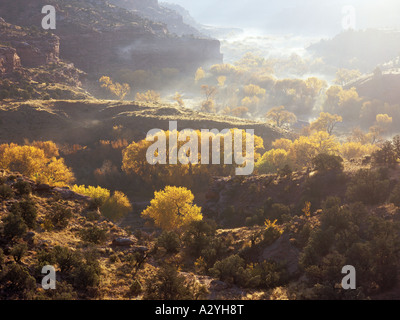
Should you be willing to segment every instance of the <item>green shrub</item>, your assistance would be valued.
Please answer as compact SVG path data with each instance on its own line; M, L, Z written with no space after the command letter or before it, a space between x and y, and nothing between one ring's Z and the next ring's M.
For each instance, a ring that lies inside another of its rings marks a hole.
M74 289L72 285L65 281L58 281L55 290L46 290L43 295L37 296L36 295L36 299L41 300L65 301L77 300L78 296Z
M9 199L13 197L14 195L14 193L11 187L5 184L1 184L3 185L0 185L0 197L3 199Z
M312 163L315 169L316 170L321 172L334 171L342 171L343 169L343 159L339 156L332 155L326 154L320 154L316 156L316 157L312 159Z
M72 212L70 208L65 208L59 204L58 203L54 205L53 206L51 210L46 216L46 221L47 219L51 223L53 227L59 230L65 229L67 227L72 216Z
M195 221L190 224L183 237L183 243L191 255L196 258L200 256L201 252L209 247L211 242L215 236L216 230L216 226L214 222L209 222L202 220L204 221Z
M283 204L278 203L274 203L273 205L272 203L271 209L266 213L265 218L272 220L277 220L281 221L282 220L282 216L286 215L290 215L291 212L289 207Z
M179 236L176 232L172 231L171 232L167 231L164 231L160 236L157 241L158 246L162 247L163 248L167 251L167 253L173 254L174 253L178 253L181 246L181 242Z
M53 265L57 263L57 261L55 255L55 250L48 251L44 250L40 250L37 254L36 257L38 261L38 269L40 273L42 269L42 268L47 265Z
M13 247L11 251L11 255L13 256L14 260L16 263L20 263L23 257L27 252L28 248L26 244L18 244Z
M5 218L3 218L4 225L3 226L3 233L4 237L10 240L12 240L15 238L19 238L23 237L26 233L28 228L24 220L20 214L9 213Z
M80 235L82 239L82 240L95 244L99 244L104 243L107 239L107 230L99 228L100 227L95 226L91 226L91 227L83 229L80 231Z
M31 200L25 200L18 203L14 203L11 208L10 211L15 214L20 214L21 216L24 220L27 226L31 229L35 227L36 226L37 210L35 203Z
M77 268L74 270L73 275L73 283L74 287L81 290L98 287L98 286L100 282L100 278L98 273L95 267L91 265L81 264L79 264Z
M222 281L229 283L236 284L242 283L242 278L244 271L245 265L245 261L238 255L232 255L225 259L218 261L214 264L214 267L209 270L210 274L218 278Z
M90 211L86 213L86 218L89 220L87 221L95 222L93 221L98 221L100 219L101 215L98 211L93 211L95 210L91 211Z
M191 286L186 282L185 277L179 274L177 268L172 264L164 264L158 271L156 275L152 277L147 279L146 284L144 299L149 300L192 300L196 294L195 288Z
M17 297L21 299L25 299L30 297L36 288L36 281L29 273L25 268L17 264L13 264L4 269L0 276L0 287L3 287L4 292L2 298L6 298L7 296L11 298Z
M78 265L81 260L81 257L79 253L75 251L73 251L68 248L64 247L56 246L53 250L54 257L55 261L59 267L61 272L65 273L71 270L76 266Z
M18 192L21 195L28 195L32 193L32 189L30 184L26 181L20 180L18 180L13 186Z
M367 170L362 169L357 173L351 181L347 189L346 198L351 202L361 202L368 205L376 205L385 202L388 197L390 185L390 183L386 176L384 172L377 171Z
M398 207L400 207L400 183L397 183L395 187L391 194L390 195L389 201Z

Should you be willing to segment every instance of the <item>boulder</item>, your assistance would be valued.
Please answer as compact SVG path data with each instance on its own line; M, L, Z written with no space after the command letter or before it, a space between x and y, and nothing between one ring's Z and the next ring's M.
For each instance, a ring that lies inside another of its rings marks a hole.
M65 200L72 200L85 201L90 202L92 199L90 197L76 193L71 190L68 187L62 188L57 187L53 189L55 192L59 193L61 197Z
M121 247L129 247L135 244L136 243L132 240L128 238L117 238L112 241L112 245L114 246Z
M0 75L11 73L20 68L21 68L21 63L20 58L17 53L16 49L9 47L0 47Z
M37 185L33 188L34 190L35 191L41 193L50 192L55 188L47 184L39 184Z

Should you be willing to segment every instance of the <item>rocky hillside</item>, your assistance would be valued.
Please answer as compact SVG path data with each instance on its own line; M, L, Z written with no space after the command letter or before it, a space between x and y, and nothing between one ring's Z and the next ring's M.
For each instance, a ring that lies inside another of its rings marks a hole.
M181 70L194 70L204 63L222 63L222 56L220 52L220 44L218 40L199 39L188 37L181 38L169 33L166 25L145 18L131 11L110 4L104 0L67 1L57 0L37 0L31 1L27 4L25 0L5 0L0 3L0 17L13 24L24 26L35 26L40 29L42 16L41 10L44 5L54 5L57 13L57 29L53 31L60 39L60 57L74 63L79 68L95 76L106 74L111 70L127 68L131 70L153 68L177 68Z
M185 23L183 16L176 11L172 10L165 6L159 4L158 0L110 0L110 2L120 7L125 8L136 13L141 16L150 20L156 21L165 24L170 32L179 36L186 35L191 35L199 37L203 36L199 30L193 26L189 24Z
M380 100L387 103L394 104L400 104L400 93L398 89L400 85L400 73L398 69L391 69L393 70L386 71L379 75L371 74L360 78L352 82L346 86L346 89L350 89L351 87L355 87L360 96L366 97L370 99L375 99Z
M400 48L399 39L400 41L400 32L393 30L380 30L368 29L370 30L350 31L343 32L331 39L327 40L323 40L308 47L308 51L318 57L323 58L326 63L339 68L358 69L364 73L372 72L377 66L398 56Z
M145 138L149 130L156 128L168 130L169 121L178 121L178 129L182 130L186 128L199 129L216 128L220 130L227 128L234 128L255 129L255 133L263 138L266 146L276 139L282 137L285 133L269 126L258 122L197 112L190 109L169 105L154 103L123 102L98 100L68 101L32 101L10 103L3 105L0 110L0 118L2 122L0 129L0 141L9 142L22 142L24 138L39 140L52 140L58 143L66 143L90 145L100 140L112 139L114 127L122 126L123 130L120 134L120 138L137 141ZM21 128L21 123L28 124Z
M4 19L0 18L0 81L1 85L0 90L0 99L4 99L11 98L15 99L42 98L58 98L79 99L91 97L90 95L80 88L85 77L85 73L75 68L73 64L67 63L60 58L59 53L60 40L58 36L49 33L37 31L39 29L18 26L7 23Z
M105 218L94 208L92 199L73 192L66 188L52 187L48 185L40 185L19 174L0 170L0 299L52 299L56 300L73 299L143 299L143 292L168 255L161 248L155 249L157 243L155 236L160 233L154 228L152 234L135 229L136 237ZM256 299L264 295L263 291L244 289L209 276L197 275L192 272L180 272L180 277L194 288L202 287L202 298L211 299ZM219 239L232 239L230 252L234 253L242 248L260 228L243 228L232 230L220 230L216 233ZM41 270L44 265L52 265L56 268L57 276L56 290L43 290L41 284L43 276ZM269 259L280 259L273 246L266 246L264 253ZM284 240L277 245L280 249ZM294 265L293 273L297 270Z
M1 191L0 227L1 231L0 242L0 299L15 298L44 299L68 299L100 297L105 298L123 298L125 291L129 291L129 281L118 283L123 277L116 272L119 264L110 264L109 257L138 252L143 254L150 249L137 244L137 239L104 218L92 208L92 202L90 198L74 193L67 188L56 188L46 185L39 185L17 173L10 173L0 169ZM49 292L41 289L41 265L52 264L50 255L54 253L58 258L53 262L57 270L57 290ZM18 216L17 210L22 206L24 218L29 211L31 219L27 225L21 220L11 229L7 217ZM19 286L13 286L14 279L9 275L13 272L21 275ZM93 270L83 265L89 263L89 254L96 256L96 262L92 261ZM70 257L69 262L60 258L62 254ZM86 274L86 279L76 276L81 272ZM16 258L15 248L22 248L20 252Z

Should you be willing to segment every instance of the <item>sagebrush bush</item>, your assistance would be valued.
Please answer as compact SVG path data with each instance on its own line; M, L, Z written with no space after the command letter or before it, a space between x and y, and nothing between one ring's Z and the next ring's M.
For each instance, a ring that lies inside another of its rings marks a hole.
M168 252L166 253L178 253L181 246L181 242L179 236L176 232L170 231L172 232L164 231L160 236L157 241L158 246L159 246L163 248Z
M21 216L24 220L29 229L33 229L36 225L37 213L37 209L34 201L32 200L24 200L18 203L14 203L10 209L10 213L11 212L15 214L20 214Z
M11 187L5 184L1 184L0 187L0 197L3 199L9 199L13 197L14 195L14 193Z
M11 240L15 238L22 238L26 233L28 229L28 228L24 220L20 214L9 213L5 218L3 218L4 225L3 226L3 236L9 240Z
M54 228L61 230L66 228L67 227L72 216L73 215L71 209L63 207L63 206L58 203L57 203L52 206L51 210L46 216L46 220L48 220Z
M216 227L215 223L208 222L204 220L200 221L195 221L191 222L183 236L183 243L190 254L194 257L198 258L203 250L210 246L211 242L215 236L216 232Z
M18 180L13 186L18 192L21 195L28 195L32 193L32 188L30 184L26 181L20 180Z
M4 269L0 275L0 285L3 289L3 298L7 297L12 298L26 299L32 297L33 292L36 288L36 281L29 273L25 268L17 264L12 264Z
M357 173L351 181L347 189L346 198L351 202L361 202L368 205L376 205L385 202L389 194L390 182L385 173L381 171L369 170L361 169Z
M13 247L11 251L11 255L13 256L14 260L16 263L20 263L22 258L25 256L28 250L28 248L26 244L24 243L22 244L18 244Z
M54 258L56 263L59 267L61 272L64 273L68 272L78 265L81 259L81 255L77 252L65 247L56 246L53 250Z
M107 230L100 228L96 226L92 226L81 230L80 233L82 240L92 243L96 244L100 244L106 241L107 239Z

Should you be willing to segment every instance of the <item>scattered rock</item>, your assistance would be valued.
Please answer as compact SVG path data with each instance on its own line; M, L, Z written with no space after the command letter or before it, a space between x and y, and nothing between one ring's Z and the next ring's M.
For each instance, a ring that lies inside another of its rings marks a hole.
M74 200L90 202L91 200L91 198L87 196L79 194L78 194L74 192L68 188L61 188L57 187L53 189L55 192L59 193L61 197L65 200Z
M39 184L34 187L34 191L41 193L42 193L50 192L55 188L47 184Z
M144 253L149 251L149 248L145 246L138 246L134 248L134 251L137 252Z
M129 247L135 244L136 243L132 240L128 238L117 238L112 241L112 245L114 246L123 247Z

